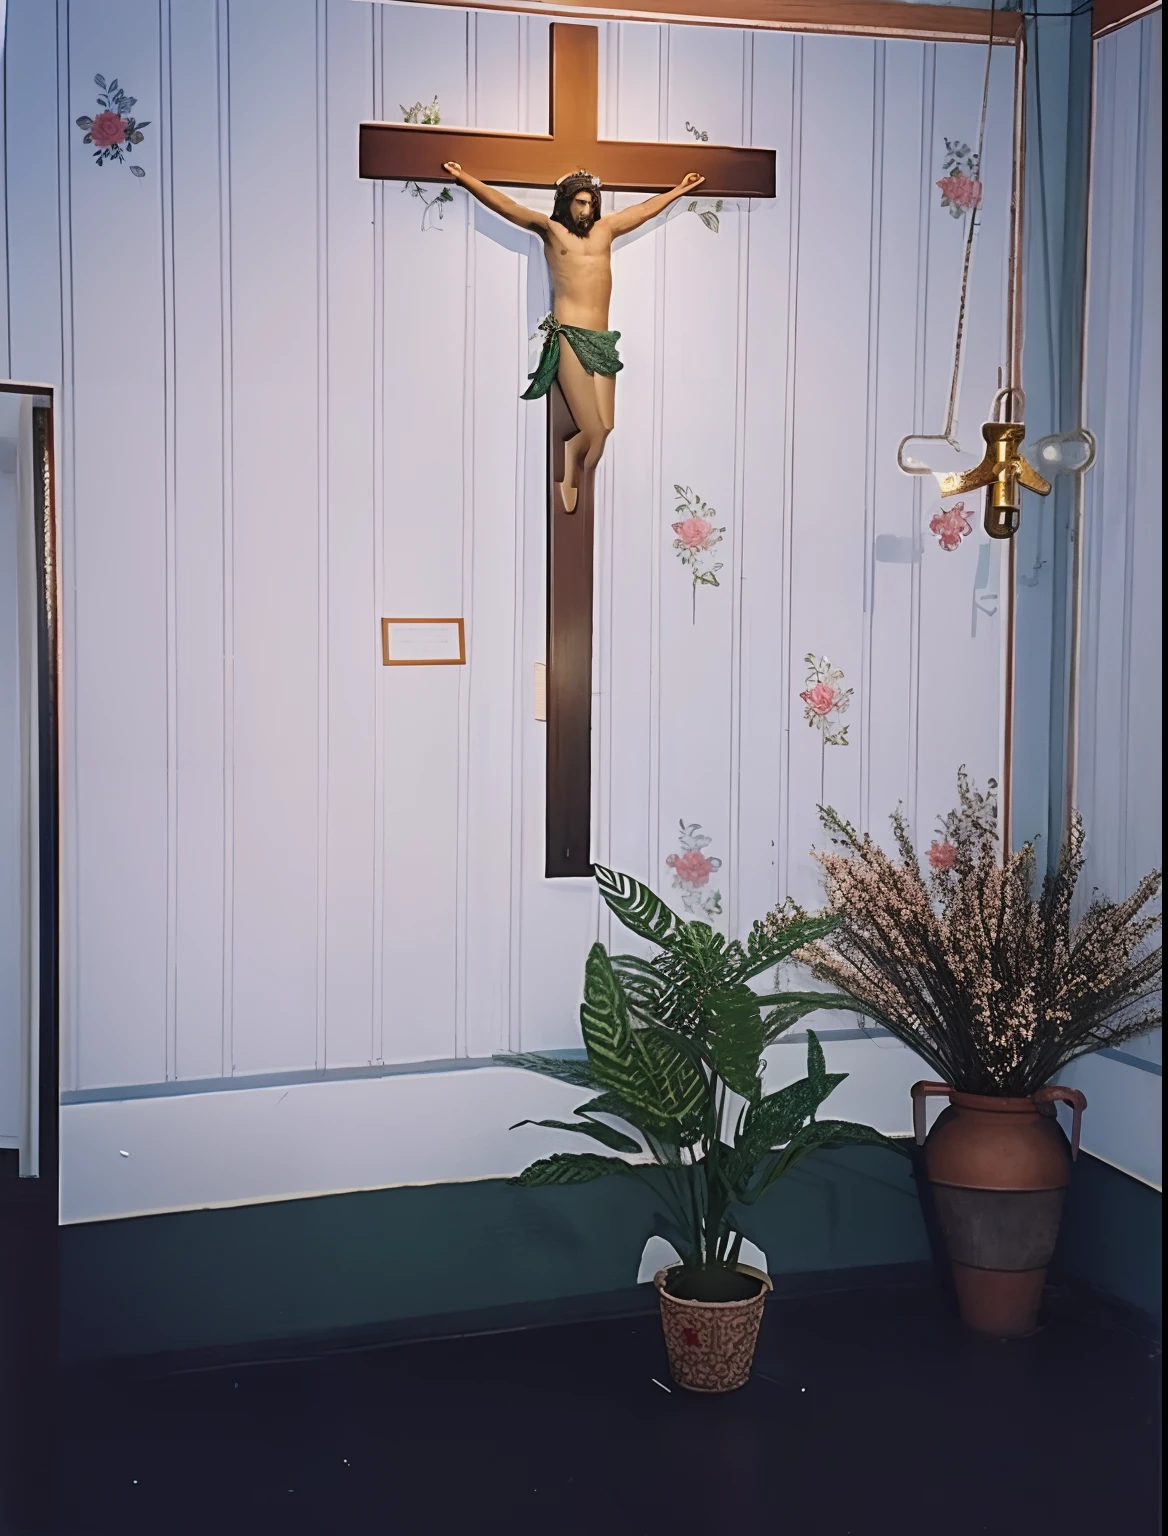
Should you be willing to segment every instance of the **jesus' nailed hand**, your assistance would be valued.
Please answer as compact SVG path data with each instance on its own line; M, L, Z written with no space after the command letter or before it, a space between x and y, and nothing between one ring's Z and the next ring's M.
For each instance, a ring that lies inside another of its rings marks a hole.
M542 324L546 343L525 400L544 395L556 378L579 431L565 446L564 480L559 488L565 511L575 511L579 473L595 467L614 424L615 376L622 366L615 347L620 334L607 330L611 289L611 247L614 239L643 225L681 197L696 190L705 178L690 172L678 186L631 207L601 216L600 182L584 170L565 176L557 183L554 207L550 216L525 207L464 171L458 162L447 162L443 168L485 206L517 226L536 232L543 242L552 282L554 312Z

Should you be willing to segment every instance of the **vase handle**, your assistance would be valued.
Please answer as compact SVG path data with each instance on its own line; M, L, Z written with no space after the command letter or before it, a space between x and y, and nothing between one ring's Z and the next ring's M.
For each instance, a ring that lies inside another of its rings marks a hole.
M913 1107L913 1127L915 1139L919 1147L925 1143L925 1098L948 1095L953 1091L950 1085L935 1081L919 1081L913 1085L910 1091Z
M1076 1161L1079 1148L1082 1115L1087 1106L1087 1100L1084 1094L1079 1090L1055 1084L1040 1089L1033 1095L1035 1103L1052 1103L1057 1101L1066 1103L1072 1107L1071 1156Z

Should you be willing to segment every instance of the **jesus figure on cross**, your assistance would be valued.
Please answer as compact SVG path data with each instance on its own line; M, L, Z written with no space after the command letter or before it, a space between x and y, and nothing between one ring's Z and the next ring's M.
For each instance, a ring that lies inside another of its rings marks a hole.
M537 233L543 243L552 283L553 310L538 327L546 337L537 368L522 398L532 400L543 396L557 379L578 431L565 444L563 481L558 486L565 512L575 512L580 472L593 470L614 427L615 375L623 366L615 349L621 333L608 330L612 240L637 228L704 183L704 176L690 172L675 188L608 215L601 215L600 180L582 170L561 178L556 187L554 207L550 216L528 208L464 171L459 162L449 161L442 168L486 207L518 226Z

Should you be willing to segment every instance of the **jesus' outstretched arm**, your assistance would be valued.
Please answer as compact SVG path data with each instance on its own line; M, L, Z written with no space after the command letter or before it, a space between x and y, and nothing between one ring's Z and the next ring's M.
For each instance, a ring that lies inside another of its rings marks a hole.
M669 191L651 197L642 202L606 216L604 221L609 227L614 238L634 230L655 217L684 195L694 192L703 184L705 178L697 173L688 173L681 183Z
M460 164L452 161L444 164L443 168L462 186L484 205L505 219L520 227L539 232L546 231L549 222L548 216L526 207L494 187L482 182L464 170Z

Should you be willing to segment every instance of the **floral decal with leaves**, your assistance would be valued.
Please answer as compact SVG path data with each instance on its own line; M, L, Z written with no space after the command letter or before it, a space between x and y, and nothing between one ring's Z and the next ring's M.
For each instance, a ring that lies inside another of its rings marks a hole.
M424 104L419 100L409 107L399 104L403 122L428 126L433 126L440 123L440 107L436 94L430 103Z
M679 559L691 571L693 586L693 618L696 623L696 592L699 585L720 587L716 573L722 569L722 563L715 560L712 552L721 541L726 527L714 525L716 510L704 502L690 487L675 484L676 503L675 510L678 520L671 524L675 537L673 547Z
M445 186L431 196L418 181L411 180L404 183L402 190L423 203L421 226L422 231L435 228L430 216L436 211L437 219L441 221L444 214L444 206L453 202L453 197L449 188ZM433 126L440 122L440 108L437 95L427 104L418 101L409 107L399 104L403 122L410 124Z
M703 851L713 840L701 832L700 824L686 824L681 819L679 843L682 852L670 854L664 861L673 874L673 888L681 893L681 902L687 912L707 916L720 915L722 911L720 890L707 890L711 876L723 865L720 858L707 856Z
M972 525L966 513L963 501L959 501L947 509L942 508L931 519L929 525L930 531L937 537L940 547L947 552L955 551L972 531Z
M76 125L83 133L83 144L94 146L94 158L99 167L111 159L124 164L135 146L143 143L143 130L150 125L149 120L139 122L131 115L137 99L126 94L115 77L108 85L100 73L93 80L100 90L97 99L98 111L95 117L83 116L76 118ZM142 179L146 173L141 165L129 165L130 174Z
M844 673L841 669L833 667L826 656L817 657L809 652L804 658L807 665L806 688L798 694L804 705L804 717L810 727L821 731L823 745L843 746L848 744L848 725L840 725L839 717L849 709L854 690L843 687Z
M720 216L723 212L725 207L725 199L709 200L699 200L691 200L687 206L687 212L696 214L706 228L714 233L718 233L720 228Z
M980 157L968 144L945 138L946 154L942 167L944 175L935 183L941 192L941 207L947 209L952 217L958 219L977 209L982 200L982 184L980 180Z

